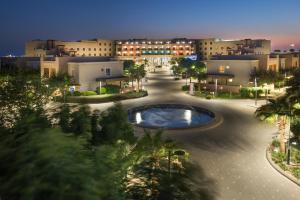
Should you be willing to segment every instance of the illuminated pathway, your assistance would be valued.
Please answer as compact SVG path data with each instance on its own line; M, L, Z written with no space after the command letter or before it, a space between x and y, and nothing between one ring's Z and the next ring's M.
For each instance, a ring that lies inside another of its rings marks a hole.
M250 200L254 199L265 200L270 200L274 199L279 200L285 199L294 200L299 200L300 196L300 187L285 178L271 167L265 157L265 150L272 137L276 132L276 127L271 125L259 122L253 117L254 107L254 102L250 100L202 100L198 98L192 97L180 91L181 86L185 81L175 81L166 73L151 74L147 87L150 96L140 99L128 100L121 102L127 107L132 107L146 104L165 103L178 103L198 105L209 109L223 116L224 122L216 127L203 131L199 129L193 129L170 131L166 131L166 135L185 145L191 154L193 159L200 165L199 170L202 174L201 181L202 186L207 188L213 195L215 199L230 200ZM112 103L92 105L90 107L102 110L108 107Z

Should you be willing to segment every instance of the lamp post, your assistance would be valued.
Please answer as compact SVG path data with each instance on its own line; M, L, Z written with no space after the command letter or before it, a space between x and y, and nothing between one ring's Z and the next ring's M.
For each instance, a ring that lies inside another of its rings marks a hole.
M218 88L218 79L215 79L215 96L217 96Z

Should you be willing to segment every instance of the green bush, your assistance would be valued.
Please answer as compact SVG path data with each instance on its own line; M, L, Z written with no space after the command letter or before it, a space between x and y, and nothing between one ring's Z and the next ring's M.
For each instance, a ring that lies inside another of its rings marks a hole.
M212 95L209 94L208 96L207 94L205 98L209 100L212 99Z
M256 89L250 88L241 88L240 90L240 94L242 98L255 98L256 93ZM259 97L265 92L262 89L257 89L257 97Z
M183 92L184 91L188 91L189 89L189 85L185 85L183 86L182 87Z
M296 138L300 138L300 117L296 117L296 119L295 117L291 124L291 130Z
M272 142L272 146L275 147L279 147L280 146L280 142L277 140L273 140Z
M99 87L96 88L97 94L107 94L107 89L105 87L101 87L101 92Z
M275 163L279 164L277 163L283 163L285 161L286 157L285 153L280 153L282 152L276 153L278 152L272 152L272 159Z
M240 94L242 98L249 98L250 97L250 93L251 93L249 89L247 88L241 88L240 90Z
M78 91L74 91L73 96L81 96L81 93Z
M82 96L91 96L96 95L98 94L94 91L83 91L81 92Z
M107 85L103 87L106 89L106 93L109 94L116 94L120 93L120 87L115 85Z
M300 179L300 168L298 168L294 167L296 168L291 168L291 171L292 173L296 178Z

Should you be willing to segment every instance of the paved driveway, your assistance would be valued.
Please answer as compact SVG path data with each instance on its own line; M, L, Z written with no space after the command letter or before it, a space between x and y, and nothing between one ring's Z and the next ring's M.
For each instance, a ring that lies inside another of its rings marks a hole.
M260 122L253 117L253 113L255 109L253 100L202 100L198 98L190 96L180 91L180 88L186 81L174 81L168 73L164 72L158 72L160 73L150 74L148 83L145 87L149 92L149 96L141 99L127 100L122 102L125 108L147 104L164 103L181 103L197 105L207 108L219 114L223 117L223 123L216 127L206 130L194 129L166 131L166 136L170 137L183 144L190 152L193 160L199 165L199 172L201 172L202 187L206 187L213 195L215 199L230 200L249 200L255 199L264 200L269 200L273 199L280 200L286 199L293 200L300 200L300 187L290 181L281 175L271 167L265 157L265 150L268 143L276 132L276 127ZM91 108L103 110L113 103L107 103L105 104L92 104Z

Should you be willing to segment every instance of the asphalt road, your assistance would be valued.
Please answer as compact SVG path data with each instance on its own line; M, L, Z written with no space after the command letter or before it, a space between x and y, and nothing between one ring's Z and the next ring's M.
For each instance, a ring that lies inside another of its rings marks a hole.
M145 86L149 93L148 97L137 99L123 101L122 103L126 108L148 104L165 103L180 103L201 106L210 110L222 116L223 122L216 127L203 130L201 128L197 129L175 130L165 132L166 136L176 140L183 145L191 154L191 158L197 163L200 176L200 186L206 189L212 195L212 199L233 200L270 200L274 199L279 200L287 199L292 200L300 200L300 187L284 177L271 167L265 156L265 151L268 144L276 133L276 126L259 122L253 115L255 109L253 100L208 100L196 98L186 94L180 90L185 81L176 81L166 72L158 72L149 75L149 81ZM103 104L95 104L89 105L94 109L104 110L113 103L107 103Z

